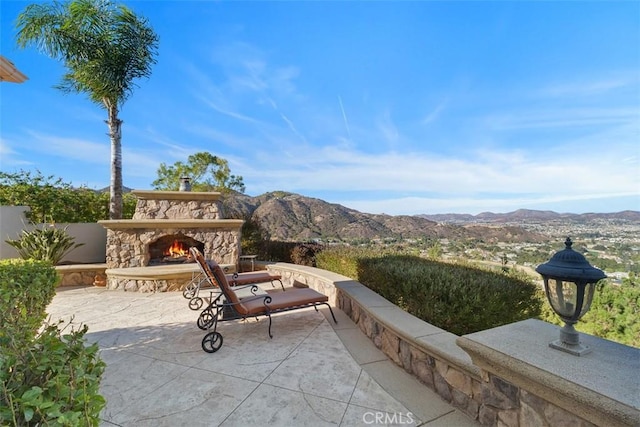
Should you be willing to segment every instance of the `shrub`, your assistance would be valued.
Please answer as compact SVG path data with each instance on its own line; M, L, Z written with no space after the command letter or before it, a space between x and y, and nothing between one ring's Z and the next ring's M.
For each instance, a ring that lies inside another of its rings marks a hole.
M322 245L315 243L301 243L303 244L298 244L292 248L290 254L292 262L298 265L316 266L316 254L322 250Z
M362 260L360 267L360 280L374 290L414 315L454 334L461 335L491 328L537 316L540 308L536 285L531 282L515 279L507 275L471 267L431 261L412 256L397 256Z
M55 265L59 263L66 254L85 244L83 243L74 244L75 239L66 232L66 228L62 229L46 225L39 228L35 228L31 230L22 230L21 237L16 240L7 240L6 242L15 248L23 259L32 259L36 260L47 261Z
M99 358L97 344L86 346L84 336L87 331L86 326L81 329L62 334L57 325L47 325L39 335L27 345L11 340L8 346L2 347L0 358L0 379L1 387L0 424L36 426L42 425L59 426L98 425L100 412L105 404L104 398L98 393L101 377L104 371L105 363Z
M15 206L29 206L30 208L26 215L29 220L34 223L54 222L59 223L90 223L109 218L109 193L95 191L85 187L74 188L70 183L65 183L62 179L51 176L45 176L39 171L33 174L29 171L22 170L18 173L7 173L0 171L0 205ZM123 218L132 218L137 200L135 196L126 192L123 196Z
M260 259L268 261L292 263L291 252L298 243L292 242L285 242L269 240L267 241L263 241L257 253Z
M462 335L537 316L540 310L539 290L533 282L472 267L427 260L419 257L399 254L378 255L366 250L352 250L341 248L334 252L325 250L317 257L319 267L352 277L395 304L417 317L436 326L458 335Z
M98 425L100 412L106 402L98 392L100 381L105 365L99 358L97 345L86 346L84 339L87 328L65 332L56 325L43 324L47 306L53 298L58 279L55 269L46 261L9 259L0 261L0 372L0 425L31 426L47 425L52 426Z
M32 260L6 259L8 260L0 260L0 326L0 346L6 343L9 337L28 340L32 338L41 326L46 316L46 308L55 294L55 288L59 279L56 271L48 262Z
M316 262L318 267L327 270L358 280L358 274L359 262L363 259L390 256L402 253L394 248L385 248L355 247L339 245L340 246L333 246L316 254Z

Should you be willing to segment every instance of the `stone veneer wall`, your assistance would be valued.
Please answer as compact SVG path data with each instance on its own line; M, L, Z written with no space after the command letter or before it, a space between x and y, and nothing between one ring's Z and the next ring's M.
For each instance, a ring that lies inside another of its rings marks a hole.
M135 211L132 219L186 219L207 220L220 219L224 218L222 203L219 199L219 193L181 192L170 192L144 191L136 190L131 192L138 198Z
M190 275L183 275L183 277L163 278L124 278L109 276L106 280L106 288L110 290L115 290L131 292L149 293L164 292L178 291L182 290L191 277Z
M618 402L613 403L613 409L605 403L592 405L585 411L580 411L580 404L575 403L578 386L573 390L570 383L566 390L556 391L552 398L560 396L552 402L529 391L538 388L534 383L529 387L519 386L473 364L471 357L455 343L460 337L435 327L407 313L356 281L337 274L309 267L281 263L267 264L268 270L281 275L285 284L290 286L295 279L327 295L331 304L339 308L350 317L369 338L392 360L437 393L445 400L481 424L488 426L513 427L538 426L544 427L563 426L589 427L597 425L608 426L640 426L640 411ZM557 405L560 401L573 408L574 413ZM627 374L638 376L636 371Z
M100 286L106 286L106 276L105 272L106 268L106 264L79 264L75 265L54 266L60 277L60 281L58 285L62 287L67 286L85 286L89 285Z
M190 224L191 228L186 228L175 226L171 226L156 228L127 228L107 229L107 236L106 262L108 268L125 268L146 266L149 260L148 245L163 236L180 233L204 243L204 254L215 254L215 260L221 264L236 264L240 249L240 235L241 221L233 227L224 227L220 225L213 228L198 228L198 224L194 223Z

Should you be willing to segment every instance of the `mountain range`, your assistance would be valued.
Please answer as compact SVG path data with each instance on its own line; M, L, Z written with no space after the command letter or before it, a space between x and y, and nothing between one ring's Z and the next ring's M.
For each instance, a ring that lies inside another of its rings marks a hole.
M431 215L423 214L417 215L423 218L439 222L462 224L473 223L514 223L522 221L534 221L538 222L551 221L563 221L584 222L593 221L599 219L634 221L640 221L640 211L635 211L629 210L612 213L586 213L582 214L566 213L559 213L552 211L544 211L536 210L520 209L512 212L502 213L484 212L476 215L464 214L437 214Z
M499 214L487 212L476 215L454 214L422 215L393 215L363 213L343 206L289 192L276 191L267 193L254 197L236 193L225 196L224 204L227 218L237 218L250 219L259 224L271 239L285 241L336 240L345 241L387 239L445 238L454 239L479 239L489 242L542 242L548 240L547 236L521 227L517 224L529 221L592 221L596 219L618 219L628 221L640 221L640 211L626 211L618 213L596 214L571 214L521 209L510 213Z

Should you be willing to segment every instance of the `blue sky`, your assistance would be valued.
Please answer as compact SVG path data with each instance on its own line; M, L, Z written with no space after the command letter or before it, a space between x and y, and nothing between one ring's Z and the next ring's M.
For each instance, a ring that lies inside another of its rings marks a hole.
M233 174L243 176L249 196L282 189L367 212L393 214L506 212L522 208L581 213L640 209L640 2L634 1L357 2L127 1L126 5L148 19L160 38L158 62L121 109L124 186L149 190L161 163L172 164L204 150L228 160ZM25 84L0 83L0 169L5 172L36 169L75 184L101 189L109 184L110 158L105 111L82 95L65 94L53 88L65 71L60 64L33 49L19 50L15 43L15 17L29 2L2 0L0 52L30 78Z

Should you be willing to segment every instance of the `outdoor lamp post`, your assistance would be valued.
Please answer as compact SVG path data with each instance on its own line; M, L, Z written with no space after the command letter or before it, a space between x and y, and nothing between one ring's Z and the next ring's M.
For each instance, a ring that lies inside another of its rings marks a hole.
M547 263L539 265L536 270L543 277L546 295L554 312L566 323L560 331L560 339L548 343L550 347L578 356L591 352L590 348L581 344L579 340L579 335L573 326L590 308L597 282L607 277L603 271L590 265L583 255L573 250L571 238L567 238L565 242L566 248L556 253Z

